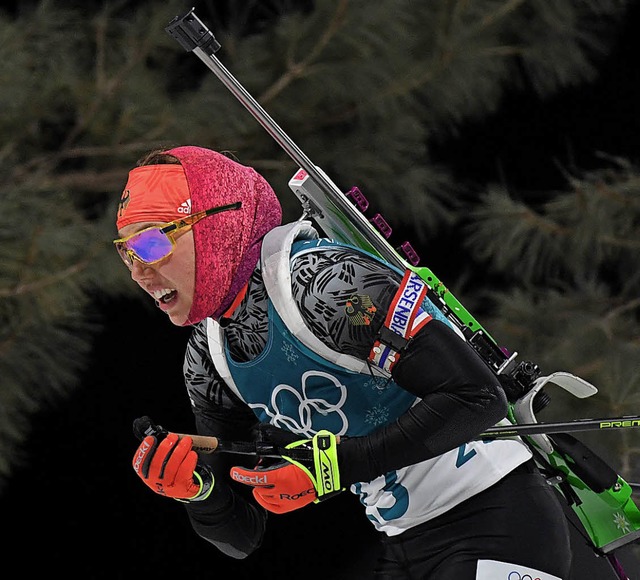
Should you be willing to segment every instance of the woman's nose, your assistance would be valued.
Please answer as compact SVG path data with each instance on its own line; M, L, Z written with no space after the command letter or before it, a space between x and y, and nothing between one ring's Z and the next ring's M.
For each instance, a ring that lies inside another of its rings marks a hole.
M132 264L131 271L131 275L132 279L138 283L140 283L149 278L152 272L152 266L144 263L136 259L133 259Z

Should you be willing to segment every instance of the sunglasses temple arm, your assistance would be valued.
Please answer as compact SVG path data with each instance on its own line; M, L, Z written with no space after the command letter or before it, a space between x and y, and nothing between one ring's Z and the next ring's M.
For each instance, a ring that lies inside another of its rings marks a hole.
M229 210L236 210L241 208L242 206L242 202L238 201L230 204L225 205L216 209L215 213L216 213Z

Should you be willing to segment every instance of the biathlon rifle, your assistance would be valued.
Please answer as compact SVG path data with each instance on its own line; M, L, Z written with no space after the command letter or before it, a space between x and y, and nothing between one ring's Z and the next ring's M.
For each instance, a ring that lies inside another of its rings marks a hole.
M579 430L637 427L640 423L640 417L589 420L555 424L538 424L534 414L548 403L549 398L542 388L551 383L561 387L580 398L592 396L598 389L578 377L561 371L542 378L539 367L531 361L517 361L518 352L507 354L431 270L419 264L421 259L408 241L395 248L389 241L393 229L379 213L366 217L369 206L367 199L356 186L344 192L318 167L305 154L224 66L214 54L222 47L192 9L184 15L175 17L165 29L187 52L193 52L207 66L299 167L288 184L303 206L302 219L312 219L327 237L358 247L384 260L402 271L409 269L416 273L428 286L427 297L459 332L496 376L507 377L521 395L511 407L508 426L499 425L485 435L494 437L523 435L533 452L539 466L575 511L596 552L612 558L614 550L640 538L640 511L631 498L632 487L603 461L566 432ZM255 448L237 447L235 452L259 453ZM234 452L233 445L221 445L220 450ZM552 425L560 425L564 432L553 429ZM552 432L559 433L552 438L547 435Z

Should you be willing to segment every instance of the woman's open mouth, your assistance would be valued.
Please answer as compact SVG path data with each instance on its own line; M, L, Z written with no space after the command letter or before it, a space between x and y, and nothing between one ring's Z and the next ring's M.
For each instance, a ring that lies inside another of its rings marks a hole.
M162 308L163 305L169 305L172 301L176 299L177 295L177 290L173 289L160 289L162 290L157 290L152 293L157 305Z

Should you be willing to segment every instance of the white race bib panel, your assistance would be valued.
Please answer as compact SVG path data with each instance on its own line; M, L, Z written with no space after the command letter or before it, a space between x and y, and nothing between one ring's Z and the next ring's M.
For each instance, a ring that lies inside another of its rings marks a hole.
M541 571L519 565L491 560L479 560L477 565L476 580L563 580L563 579Z

